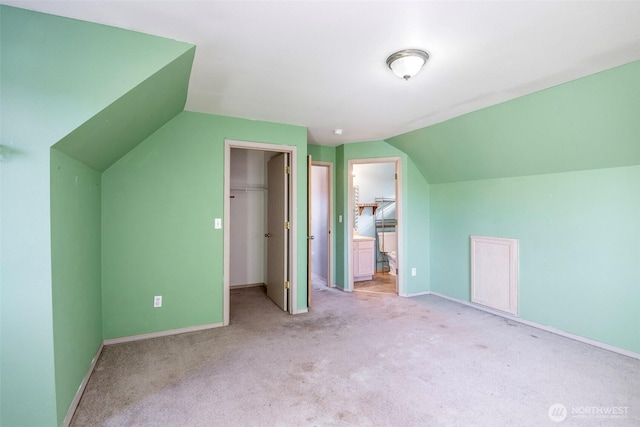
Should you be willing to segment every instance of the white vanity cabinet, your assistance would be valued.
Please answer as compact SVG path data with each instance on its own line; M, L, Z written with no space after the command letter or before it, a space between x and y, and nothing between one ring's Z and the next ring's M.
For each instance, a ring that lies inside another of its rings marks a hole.
M372 280L375 270L375 239L370 237L356 236L353 241L353 270L354 282L361 281Z

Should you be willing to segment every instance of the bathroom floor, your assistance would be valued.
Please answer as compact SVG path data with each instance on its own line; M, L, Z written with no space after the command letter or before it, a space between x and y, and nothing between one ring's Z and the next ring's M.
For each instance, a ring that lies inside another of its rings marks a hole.
M373 279L369 281L354 282L354 291L370 292L385 293L397 294L396 285L396 276L392 275L387 272L383 273L375 273Z
M354 282L354 291L369 292L380 293L397 294L396 285L396 276L392 275L387 272L381 272L379 273L375 273L373 280L368 281ZM322 290L327 288L326 280L322 277L312 273L312 288L315 290Z

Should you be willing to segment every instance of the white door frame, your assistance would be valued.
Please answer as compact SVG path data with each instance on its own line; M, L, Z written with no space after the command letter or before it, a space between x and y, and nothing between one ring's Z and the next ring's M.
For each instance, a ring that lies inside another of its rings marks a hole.
M353 198L353 165L358 164L387 163L395 163L395 169L397 176L395 185L396 199L396 215L398 222L396 229L397 235L397 248L398 272L396 279L397 281L397 291L399 296L406 296L404 283L405 271L404 267L405 263L403 238L404 220L403 214L402 169L402 161L401 157L387 157L383 158L355 159L348 160L348 188L347 194L348 200L347 207L347 253L348 257L347 270L347 275L348 279L345 291L352 292L354 288L353 271L353 212L355 208Z
M255 150L273 152L289 153L291 161L291 195L290 200L291 232L289 236L290 260L290 291L288 295L288 305L289 313L294 314L307 311L305 310L299 311L297 307L297 287L298 283L297 276L297 238L298 234L297 219L297 147L295 146L225 139L224 180L224 228L223 292L223 325L228 326L230 314L230 290L229 286L230 260L228 248L230 247L230 157L232 148Z
M328 208L329 209L328 216L329 229L328 242L328 251L327 255L328 259L327 284L330 287L336 287L333 278L333 259L334 231L333 224L334 226L333 201L333 163L331 162L314 161L312 156L312 166L328 167ZM312 195L308 196L312 198Z

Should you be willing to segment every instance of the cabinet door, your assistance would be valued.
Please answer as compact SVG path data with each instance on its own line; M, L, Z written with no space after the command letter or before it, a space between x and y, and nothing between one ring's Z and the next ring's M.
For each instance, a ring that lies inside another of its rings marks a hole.
M357 266L358 275L363 276L373 276L375 268L374 242L366 242L364 245L362 241L359 247L357 263L354 261Z

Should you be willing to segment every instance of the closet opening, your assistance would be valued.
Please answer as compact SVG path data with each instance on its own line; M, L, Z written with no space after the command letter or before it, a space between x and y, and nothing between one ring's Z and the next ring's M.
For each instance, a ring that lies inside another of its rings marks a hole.
M229 324L231 290L250 287L263 287L267 297L281 309L290 313L296 313L296 265L297 261L295 200L296 148L291 146L227 140L225 144L225 192L223 305L225 325Z

